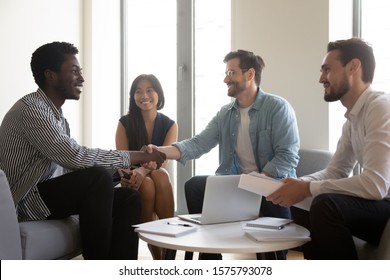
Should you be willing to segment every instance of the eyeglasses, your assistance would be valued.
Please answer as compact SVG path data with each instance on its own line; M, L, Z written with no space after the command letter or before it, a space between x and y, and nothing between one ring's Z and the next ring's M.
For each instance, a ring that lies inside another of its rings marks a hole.
M239 70L229 70L225 72L225 75L229 77L231 77ZM242 73L243 73L249 70L250 69L238 69L242 71Z

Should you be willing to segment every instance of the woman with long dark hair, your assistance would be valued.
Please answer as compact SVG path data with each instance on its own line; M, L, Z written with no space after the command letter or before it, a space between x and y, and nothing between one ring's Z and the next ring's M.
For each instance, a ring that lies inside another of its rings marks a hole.
M130 91L130 100L129 111L127 115L121 117L116 132L116 148L119 150L140 150L144 145L153 144L157 146L163 146L170 145L177 140L178 127L174 121L158 111L164 107L165 99L162 87L158 79L153 75L142 74L133 81ZM174 216L174 200L172 187L169 175L166 169L167 161L165 161L160 169L152 170L146 168L142 166L137 166L131 170L122 170L129 174L128 179L121 179L122 186L135 188L140 192L142 199L142 222L146 222L154 220L157 217L162 219ZM165 250L155 246L148 245L154 259L160 259L164 258Z

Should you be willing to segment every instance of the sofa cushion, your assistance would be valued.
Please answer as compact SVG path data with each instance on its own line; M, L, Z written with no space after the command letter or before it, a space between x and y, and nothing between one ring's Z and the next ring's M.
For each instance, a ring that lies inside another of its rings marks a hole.
M359 259L366 259L370 260L374 259L383 260L390 260L390 219L389 219L386 225L382 234L381 239L378 246L371 245L366 242L355 237L354 238L355 245L358 253Z
M357 253L358 253L358 258L361 260L370 260L377 259L378 247L368 243L369 242L367 242L356 237L353 237L353 238Z
M22 255L23 259L41 259L45 260L54 259L66 259L77 255L80 253L81 243L79 228L79 219L77 215L59 220L51 220L39 221L23 222L19 223L22 248Z

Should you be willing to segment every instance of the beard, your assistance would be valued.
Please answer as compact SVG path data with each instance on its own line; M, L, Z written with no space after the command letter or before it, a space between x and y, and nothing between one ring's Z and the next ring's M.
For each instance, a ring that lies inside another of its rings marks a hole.
M228 93L227 93L229 97L236 97L237 95L245 90L245 86L244 85L240 85L240 84L236 82L232 82L233 86L230 91L230 89L228 89Z
M80 93L76 92L74 88L71 84L68 84L61 82L54 86L56 91L60 93L61 97L68 100L79 100L80 96Z
M331 102L338 101L350 90L350 86L347 79L346 80L345 76L343 80L341 80L340 84L337 88L330 86L329 89L329 93L324 95L324 100L327 102Z

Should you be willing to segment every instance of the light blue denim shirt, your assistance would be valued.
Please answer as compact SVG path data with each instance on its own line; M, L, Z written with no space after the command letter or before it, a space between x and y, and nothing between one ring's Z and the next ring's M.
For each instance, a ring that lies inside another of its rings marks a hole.
M298 152L299 148L299 134L294 110L286 100L278 96L266 93L259 89L255 102L249 112L250 121L249 130L253 151L259 172L263 171L275 178L296 177L295 169L299 160ZM181 153L181 157L178 161L184 164L189 160L195 159L206 153L219 144L219 166L215 173L218 175L237 174L242 173L239 167L235 150L238 129L240 122L240 114L237 100L222 107L201 133L191 138L172 144L179 149Z

